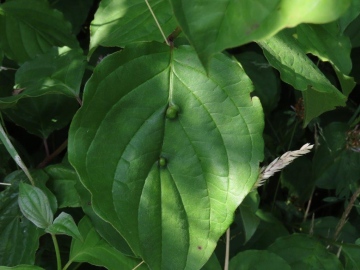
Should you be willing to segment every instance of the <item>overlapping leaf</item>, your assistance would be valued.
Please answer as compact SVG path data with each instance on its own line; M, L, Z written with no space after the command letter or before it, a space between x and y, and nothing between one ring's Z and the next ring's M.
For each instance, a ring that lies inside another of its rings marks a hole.
M33 58L38 54L44 53L54 46L67 46L73 48L78 47L77 41L71 33L71 25L64 18L61 12L51 9L47 1L41 0L36 1L20 0L8 1L0 5L0 46L9 58L21 63Z
M69 262L86 262L95 265L99 266L103 266L110 270L125 269L134 269L141 261L134 258L124 256L124 255L112 247L103 240L97 233L94 227L93 228L90 221L88 217L84 217L79 223L79 228L81 235L84 240L82 241L75 239L73 239L71 246ZM144 265L142 265L136 269L149 269Z
M266 57L272 66L279 70L281 77L283 81L290 84L296 89L302 91L305 109L304 118L304 127L314 118L327 111L334 109L338 106L345 106L346 97L334 86L329 81L321 71L317 67L306 55L295 39L292 37L290 32L286 31L282 31L275 36L259 43L263 50Z
M314 23L324 23L329 22L338 18L344 13L351 3L351 0L281 0L276 1L270 0L256 0L234 1L230 0L218 1L188 0L170 0L175 15L182 29L198 53L202 62L207 63L209 56L214 53L229 48L270 37L285 27L293 27L303 22Z
M263 124L261 107L257 98L250 99L251 83L239 64L223 55L217 55L213 58L208 72L203 68L194 51L188 46L172 49L159 43L134 45L105 59L96 69L85 90L84 104L72 122L69 143L69 159L76 169L83 183L92 194L92 206L101 217L111 223L126 239L136 255L140 255L151 268L192 269L200 268L212 254L218 239L231 223L235 209L250 191L258 175L258 163L262 158L263 143L261 136Z
M144 0L102 0L96 12L94 19L91 23L91 27L90 54L99 46L116 46L123 47L127 44L134 42L145 41L164 41L164 40L149 9ZM168 35L176 28L176 23L172 13L170 5L167 0L148 0L149 3L155 15L165 34Z

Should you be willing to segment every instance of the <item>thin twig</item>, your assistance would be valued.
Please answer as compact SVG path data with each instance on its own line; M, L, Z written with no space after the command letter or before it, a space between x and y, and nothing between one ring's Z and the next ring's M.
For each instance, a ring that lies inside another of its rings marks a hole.
M48 157L50 154L48 145L46 137L45 139L44 137L43 142L45 150L46 157Z
M45 158L37 167L38 169L43 168L52 160L57 156L65 149L66 149L68 142L68 140L65 140L53 153L46 157Z
M357 198L360 194L360 186L354 193L350 199L349 203L344 211L342 216L337 225L336 230L334 234L333 239L336 241L342 229L346 223L347 222L347 218L351 211Z
M226 246L225 257L224 270L228 270L229 266L229 261L230 245L230 227L229 227L226 232Z
M311 195L308 202L306 210L304 215L303 222L305 222L307 218L310 208L312 200L313 195L315 190L315 188L313 188L311 194Z
M166 44L169 46L170 46L170 44L165 35L155 15L149 3L148 4L148 0L145 0L146 3L158 27L164 39Z
M144 262L145 261L142 261L131 270L134 270L141 266Z

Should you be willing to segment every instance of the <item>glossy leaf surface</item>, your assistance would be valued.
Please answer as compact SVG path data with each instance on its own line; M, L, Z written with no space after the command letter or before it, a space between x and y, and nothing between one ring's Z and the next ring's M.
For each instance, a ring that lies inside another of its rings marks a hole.
M141 0L102 0L91 24L90 54L97 46L116 46L123 47L128 44L141 41L164 41L156 23L145 1ZM176 27L176 23L172 13L170 5L167 0L148 0L149 3L154 13L166 36L170 34Z
M329 22L338 18L344 13L351 3L351 0L319 0L315 2L312 0L280 0L276 1L270 0L255 0L235 1L231 0L215 1L193 0L170 0L175 15L182 29L198 53L202 62L208 62L207 58L212 54L228 48L234 47L248 43L252 41L271 37L280 30L287 27L293 27L303 22L314 23L324 23Z
M48 2L43 0L36 1L20 0L15 1L8 1L0 5L0 46L9 58L21 63L33 58L38 54L44 53L54 46L66 46L74 48L78 47L77 41L71 33L71 25L64 18L60 12L50 8Z
M92 205L96 213L109 222L123 235L135 253L153 268L192 269L200 268L210 257L218 239L232 222L234 211L251 189L258 175L258 163L262 158L263 143L261 136L263 124L261 107L257 98L250 99L251 82L238 63L220 54L213 58L208 72L203 68L194 51L188 46L172 49L158 43L137 44L104 59L96 69L85 90L84 104L73 120L70 131L69 150L69 160L76 169L83 183L92 194ZM169 103L180 108L174 117L167 118Z

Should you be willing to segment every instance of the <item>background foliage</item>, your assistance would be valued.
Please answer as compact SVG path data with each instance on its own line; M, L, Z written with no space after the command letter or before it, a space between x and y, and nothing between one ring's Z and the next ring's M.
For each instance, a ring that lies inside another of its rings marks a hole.
M1 0L0 5L0 108L1 112L0 149L0 269L179 269L252 269L254 265L261 269L305 269L358 269L360 264L359 203L360 185L360 97L359 92L360 0L201 1L171 0ZM260 188L256 186L260 168L287 151L297 149L309 142L315 145L313 153L296 160Z

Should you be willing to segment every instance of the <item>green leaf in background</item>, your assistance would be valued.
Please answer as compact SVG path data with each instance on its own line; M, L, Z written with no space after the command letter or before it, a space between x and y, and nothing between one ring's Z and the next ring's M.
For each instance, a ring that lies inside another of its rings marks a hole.
M40 230L31 222L22 215L18 203L18 184L20 180L25 181L28 179L22 171L15 171L7 176L3 181L12 184L0 193L0 265L7 266L14 266L20 264L35 264L35 253L39 245L39 238L41 234Z
M216 252L214 252L206 263L201 269L202 270L222 270L222 268L219 262L215 253Z
M333 216L329 216L325 217L322 217L307 221L306 223L302 225L302 231L307 232L313 231L311 232L316 235L324 238L324 239L333 237L340 220L340 219ZM354 243L359 235L355 227L348 221L347 221L343 227L339 235L336 240L340 243Z
M75 185L79 180L77 175L73 168L69 165L65 164L55 164L45 168L46 174L50 175L51 179L48 184L50 190L54 193L56 197L58 202L59 208L70 207L80 207L80 198L76 190Z
M241 250L254 249L265 249L274 242L277 238L289 235L289 233L282 223L271 214L260 209L255 213L260 219L260 223L256 230L254 234L247 243L243 246Z
M346 97L334 87L324 75L308 57L297 42L291 35L290 31L282 31L272 38L259 42L259 44L263 49L264 53L270 64L280 72L281 78L283 81L291 85L296 89L302 91L304 102L305 111L304 118L304 127L314 118L327 111L335 109L338 106L345 106Z
M91 34L90 41L90 54L99 46L113 47L114 46L123 47L128 44L141 41L164 41L160 31L144 0L103 0L100 3L90 27ZM177 25L172 13L170 5L167 0L148 0L149 3L158 21L167 36L174 31Z
M344 14L340 17L338 21L340 32L343 33L347 27L360 13L360 0L352 0L350 6Z
M101 238L92 225L88 217L84 217L79 223L79 230L84 240L84 241L73 239L71 246L70 252L69 261L68 265L73 262L87 262L94 265L99 266L105 267L110 270L128 269L132 269L142 261L134 258L127 257L112 247L105 241ZM148 269L145 264L144 264L136 269Z
M0 266L0 270L43 270L43 268L33 265L19 265L12 267Z
M82 237L78 229L72 216L64 212L61 212L59 216L55 218L55 219L52 224L45 229L46 232L53 234L64 234L72 237L77 239L81 241L83 241Z
M345 12L350 5L351 0L319 0L315 2L312 0L280 0L276 1L270 0L256 0L234 1L230 0L218 1L191 0L170 0L175 15L182 29L196 50L202 62L207 63L210 55L228 48L234 47L248 43L252 41L271 37L280 30L286 27L293 27L303 22L314 23L326 23L337 19Z
M260 200L259 196L257 192L250 192L244 199L238 209L239 209L239 215L235 215L235 223L241 227L243 238L243 244L244 244L249 241L249 240L254 234L257 228L260 223L260 218L255 214L258 209L260 201Z
M314 239L307 235L303 234L292 234L292 235L279 238L268 248L268 250L280 256L290 265L293 270L313 269L324 270L340 270L344 268L341 263L335 254L330 253L325 246L321 244L321 242L316 239Z
M115 227L128 242L135 254L140 256L151 268L192 269L201 268L212 254L218 239L232 222L234 211L252 188L258 174L259 162L262 158L263 143L262 139L263 117L259 99L250 97L251 82L239 64L220 53L214 57L207 73L191 47L185 46L172 50L167 46L155 42L134 45L105 58L96 68L85 89L84 104L75 117L70 128L69 147L69 160L77 171L82 182L92 194L92 205L96 213Z
M265 112L269 112L273 110L277 105L280 97L280 81L275 71L268 62L264 56L256 52L248 51L249 52L244 52L236 56L244 68L247 74L253 82L255 89L253 94L259 97L263 108Z
M292 269L288 263L283 259L277 255L266 250L250 250L241 252L232 258L229 265L229 270L254 270L252 269L261 270L288 270Z
M44 53L54 46L67 46L73 48L78 48L77 40L71 33L71 26L64 18L60 12L50 8L48 2L43 0L34 1L24 0L16 0L14 1L8 1L0 5L0 48L4 51L6 56L11 59L21 63L33 58L38 54Z
M336 122L332 122L323 129L323 134L320 138L320 145L315 153L313 161L313 166L314 176L316 180L316 185L321 188L328 189L336 189L336 192L339 197L348 197L354 188L358 186L360 171L360 154L352 149L351 151L351 147L348 143L347 139L349 135L349 127L346 123Z
M53 8L60 10L68 21L71 22L73 31L72 32L77 35L80 31L83 24L86 20L89 12L93 4L94 0L49 0L50 6Z
M336 67L334 67L337 77L341 86L342 91L345 96L348 97L356 85L355 78L353 77L348 76L339 71Z
M0 97L0 108L3 109L14 106L21 99L27 97L36 97L48 94L62 94L70 97L77 98L80 90L80 86L86 65L85 58L80 49L71 49L67 47L57 48L54 47L44 54L38 55L36 58L26 62L17 71L15 77L15 84L13 93L8 93L9 97Z
M304 157L300 157L292 162L292 163L282 170L280 178L281 183L282 187L286 187L289 191L288 197L292 198L291 200L296 202L296 205L300 206L309 200L315 186L315 180L312 176L312 162L308 158Z
M306 24L302 24L296 27L296 31L298 39L303 49L306 53L310 53L316 56L323 61L329 61L335 66L343 73L347 75L350 73L352 66L350 55L351 50L351 46L350 39L344 35L340 32L338 24L335 22L327 24L320 25Z
M360 263L360 255L359 257L360 251L360 247L359 245L343 244L341 247L342 254L344 255L345 259L345 270L359 269Z
M39 97L23 98L18 101L15 106L3 110L7 117L16 124L24 128L29 132L41 138L47 138L51 133L64 127L69 124L79 106L79 105L74 98L70 98L61 94L47 94Z
M19 187L19 196L18 200L20 209L24 216L32 222L39 228L45 228L49 226L53 221L53 212L52 212L49 200L45 194L42 190L38 188L22 182L20 182Z
M75 187L81 199L81 206L84 212L91 221L92 224L96 230L99 235L109 244L123 254L127 256L136 257L126 241L112 225L101 218L95 213L92 207L91 199L91 195L89 191L81 184L79 179Z

